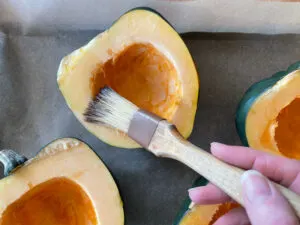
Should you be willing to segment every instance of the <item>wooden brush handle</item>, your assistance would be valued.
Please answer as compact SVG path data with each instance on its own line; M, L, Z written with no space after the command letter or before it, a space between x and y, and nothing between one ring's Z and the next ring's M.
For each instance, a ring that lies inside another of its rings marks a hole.
M216 158L212 155L190 143L181 137L177 130L166 121L160 122L151 142L148 148L153 153L158 156L172 158L181 162L188 166L227 193L229 196L242 205L244 205L242 194L241 177L244 172L244 170L227 164ZM292 205L298 216L300 219L300 196L286 188L278 184L274 183L290 203Z

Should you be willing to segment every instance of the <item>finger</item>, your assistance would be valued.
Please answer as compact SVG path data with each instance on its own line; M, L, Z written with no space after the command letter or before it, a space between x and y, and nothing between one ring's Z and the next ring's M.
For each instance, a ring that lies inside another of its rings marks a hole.
M263 175L256 171L251 170L244 173L242 177L242 181L244 205L252 225L262 225L260 224L269 225L279 224L294 225L299 225L299 222L293 210L287 201L280 193L272 183L266 179Z
M229 211L229 212L219 218L213 225L249 225L250 223L249 219L245 210L246 209L240 208L236 208Z
M189 196L192 201L193 202L197 204L214 204L226 202L230 200L230 197L224 193L224 192L214 185L210 183L205 186L198 187L189 189Z
M290 159L284 157L272 155L259 151L244 147L234 146L230 146L218 143L211 143L211 150L212 154L223 161L238 167L245 169L253 169L257 170L274 181L283 185L300 194L300 177L298 177L300 172L300 162L296 160Z

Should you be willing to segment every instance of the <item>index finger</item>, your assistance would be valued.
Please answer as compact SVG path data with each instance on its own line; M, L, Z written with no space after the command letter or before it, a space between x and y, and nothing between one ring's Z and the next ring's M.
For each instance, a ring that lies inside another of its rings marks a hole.
M300 194L300 162L296 160L274 155L244 147L236 146L231 146L218 143L211 143L211 150L212 154L223 161L235 166L245 169L253 169L258 171L272 180L285 186Z

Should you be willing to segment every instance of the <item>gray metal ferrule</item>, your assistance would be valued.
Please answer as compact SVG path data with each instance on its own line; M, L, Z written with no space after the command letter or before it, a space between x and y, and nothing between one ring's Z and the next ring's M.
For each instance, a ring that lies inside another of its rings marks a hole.
M135 113L130 125L128 132L129 137L130 137L138 143L146 149L149 145L156 130L159 123L159 122L163 120L162 118L152 113L142 110L140 110Z

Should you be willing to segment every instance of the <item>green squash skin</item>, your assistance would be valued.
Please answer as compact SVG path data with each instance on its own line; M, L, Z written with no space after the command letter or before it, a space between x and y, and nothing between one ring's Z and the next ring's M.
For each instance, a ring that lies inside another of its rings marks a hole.
M280 80L292 72L296 70L300 69L300 61L295 63L288 67L289 68L285 71L281 71L276 73L271 77L263 80L252 85L246 92L240 102L237 109L235 121L238 134L244 146L249 146L248 139L247 141L246 126L246 121L248 113L250 110L255 101L265 92L271 88Z
M188 196L185 201L184 201L182 206L175 219L173 225L180 225L181 222L184 217L189 210L189 206L191 203L191 201ZM192 187L205 186L208 182L205 178L201 177L200 177L193 183Z

